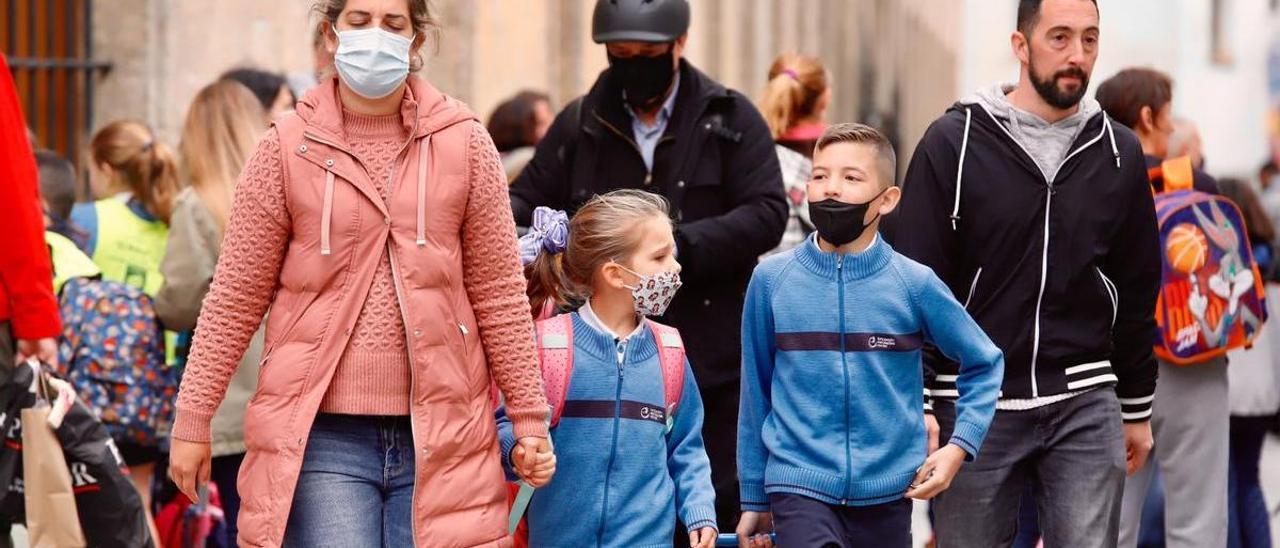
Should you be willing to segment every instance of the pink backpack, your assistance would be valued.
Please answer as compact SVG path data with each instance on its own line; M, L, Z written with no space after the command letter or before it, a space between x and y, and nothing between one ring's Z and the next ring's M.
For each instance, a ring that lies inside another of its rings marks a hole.
M572 314L563 314L537 321L535 325L539 355L546 397L552 409L548 427L553 428L558 425L566 399L569 381L572 377L574 345ZM685 351L681 337L676 329L645 319L658 346L664 385L665 432L670 433L678 405L682 397L685 373ZM509 533L514 539L516 548L528 547L528 535L527 524L523 519L535 489L522 483L515 483L509 490Z
M571 314L564 314L536 322L537 342L546 397L552 408L550 425L553 429L560 421L573 369L573 323ZM685 350L679 332L674 328L645 319L659 348L659 358L663 375L667 432L671 430L674 415L682 396L685 372Z

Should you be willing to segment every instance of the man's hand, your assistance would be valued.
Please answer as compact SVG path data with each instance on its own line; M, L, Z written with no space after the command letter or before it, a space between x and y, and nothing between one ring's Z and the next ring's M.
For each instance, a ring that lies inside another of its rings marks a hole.
M690 544L691 548L714 548L718 533L716 529L712 527L706 527L690 532Z
M511 461L516 474L522 481L534 488L539 488L548 484L554 475L557 462L549 441L545 438L535 437L526 437L518 439L516 447L512 450Z
M1131 476L1142 468L1146 463L1154 442L1149 420L1138 423L1124 423L1124 431L1126 451L1127 474Z
M940 426L935 415L931 414L925 414L924 421L927 437L927 454L932 455L939 449Z
M761 548L772 548L773 544L769 535L772 530L772 514L768 512L759 512L747 511L742 513L736 532L740 547Z
M44 364L52 367L57 365L58 353L58 348L56 339L52 338L44 338L42 339L23 339L18 341L16 357L17 357L17 363L23 363L33 357ZM12 367L14 364L6 364L7 367Z
M919 468L910 488L905 496L912 499L927 500L931 499L948 488L964 461L966 456L965 450L954 444L947 445L929 455L924 464Z

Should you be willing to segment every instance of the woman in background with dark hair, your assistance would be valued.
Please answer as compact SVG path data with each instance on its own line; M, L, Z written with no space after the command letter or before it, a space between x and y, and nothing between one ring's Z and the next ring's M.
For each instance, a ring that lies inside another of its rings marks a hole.
M509 182L514 180L532 157L537 144L546 133L554 118L554 112L547 94L531 90L524 90L498 105L491 114L486 126L500 154L503 166Z
M1261 488L1259 469L1262 447L1269 427L1280 410L1280 363L1277 359L1280 345L1274 325L1265 322L1251 347L1230 352L1228 358L1231 364L1228 368L1230 420L1229 438L1228 529L1227 547L1233 548L1271 547L1268 511ZM1280 307L1275 306L1280 296L1280 287L1275 284L1275 261L1274 246L1276 231L1253 188L1242 180L1222 179L1218 183L1221 194L1237 204L1245 222L1254 257L1267 284L1267 301L1270 315L1274 318Z
M243 67L230 70L220 76L218 80L232 80L238 82L248 88L254 95L267 113L269 120L273 120L283 113L293 110L297 100L283 75L268 71L251 68Z

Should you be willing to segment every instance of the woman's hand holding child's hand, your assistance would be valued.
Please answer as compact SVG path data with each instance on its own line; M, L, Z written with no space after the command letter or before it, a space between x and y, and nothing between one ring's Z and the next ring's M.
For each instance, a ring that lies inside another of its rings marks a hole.
M755 512L747 511L742 513L736 532L740 547L761 548L771 548L773 545L769 535L772 531L773 525L772 514L768 512Z
M556 457L552 450L549 442L546 438L532 437L524 437L517 440L517 446L513 449L511 459L516 475L527 484L535 488L543 487L550 482L556 470Z
M947 444L937 451L933 452L918 470L911 487L905 496L912 499L925 500L931 499L948 488L965 460L967 454L964 449L954 444Z
M706 527L690 532L690 544L691 548L714 548L718 535L718 531L712 527Z

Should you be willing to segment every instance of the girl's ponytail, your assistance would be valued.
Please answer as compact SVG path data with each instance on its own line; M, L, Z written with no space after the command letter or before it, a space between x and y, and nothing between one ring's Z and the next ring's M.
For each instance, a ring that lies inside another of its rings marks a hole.
M179 192L179 183L178 166L175 154L167 145L153 140L145 156L142 177L145 181L149 181L149 193L139 196L147 210L152 213L165 224L169 223L175 201Z
M90 153L94 164L111 166L116 178L114 186L127 188L137 200L141 201L147 211L164 223L168 223L179 188L178 166L175 155L171 149L156 139L150 128L139 122L123 120L110 123L95 134L90 144Z
M533 313L537 317L549 316L548 310L553 311L567 303L572 298L573 292L563 270L562 257L568 245L568 216L563 212L544 207L537 207L534 212L532 225L529 232L520 238L519 245L528 285L526 291Z
M825 68L818 59L791 53L785 53L776 58L769 70L767 84L759 103L759 109L763 115L774 139L778 140L801 121L815 114L822 98L829 88L828 75Z
M775 141L781 138L792 125L796 118L795 113L797 106L803 99L804 90L800 83L788 74L781 73L769 79L760 103L760 109L772 136Z

